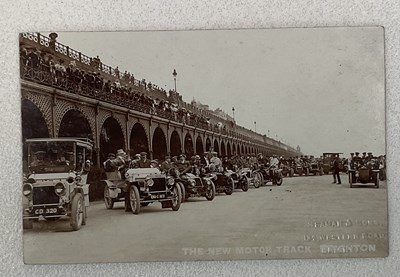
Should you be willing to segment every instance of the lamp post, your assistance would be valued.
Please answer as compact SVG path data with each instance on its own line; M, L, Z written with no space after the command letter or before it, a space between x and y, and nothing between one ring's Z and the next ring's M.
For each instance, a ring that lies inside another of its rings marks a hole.
M254 121L255 129L255 133L256 131L256 121Z
M236 108L232 107L233 117L234 122L235 120L235 109Z
M176 91L176 79L177 73L175 69L174 70L172 74L174 77L174 83L175 93Z

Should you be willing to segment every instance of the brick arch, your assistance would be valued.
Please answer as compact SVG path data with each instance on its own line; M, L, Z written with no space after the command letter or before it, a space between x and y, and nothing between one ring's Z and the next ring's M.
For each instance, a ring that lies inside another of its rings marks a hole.
M108 118L113 117L118 123L124 137L125 147L126 149L127 145L127 134L126 129L125 116L120 114L113 114L111 111L101 110L99 113L98 119L99 133L100 134L104 123Z
M144 130L146 137L147 142L147 146L150 150L151 141L150 140L150 128L146 128L145 124L141 121L135 120L137 121L133 121L130 125L129 123L129 137L126 139L130 141L131 139L133 129L136 124L140 125ZM154 132L156 128L155 127L152 134L154 134ZM130 149L133 149L132 145L131 144Z
M35 105L38 108L42 115L48 129L49 136L52 137L54 134L52 124L52 119L51 102L51 98L40 94L36 94L29 91L22 90L22 98L29 101Z
M154 136L154 132L155 134L156 129L160 129L163 132L165 141L167 146L168 144L168 133L166 129L167 128L162 128L162 126L160 125L158 125L151 128L151 135L152 139ZM138 122L136 123L138 123L146 130L144 126ZM132 126L133 128L133 125Z
M133 117L129 117L128 124L128 130L127 139L130 139L132 132L133 126L138 123L139 124L144 128L147 137L148 143L149 146L150 144L150 134L153 134L157 126L158 128L158 125L157 125L153 128L150 127L148 123L142 120L138 120L138 119ZM165 134L166 134L166 129L162 128Z
M195 150L198 155L202 155L205 151L205 143L204 136L200 134L195 134ZM200 151L200 147L198 144L200 144L202 150ZM200 141L198 140L200 137ZM202 152L200 153L198 152Z
M66 101L65 100L57 99L55 103L55 125L54 136L58 136L59 131L62 120L67 112L71 110L76 110L82 113L85 118L88 122L93 136L96 134L95 119L95 112L93 108L90 108L86 106L77 105L77 104Z
M171 129L168 135L168 139L170 147L169 150L171 155L179 155L182 151L183 143L182 132L178 129L174 128L176 129ZM176 146L172 145L171 141L173 133L175 133L179 136L178 137L180 144L180 148L178 149L177 150Z

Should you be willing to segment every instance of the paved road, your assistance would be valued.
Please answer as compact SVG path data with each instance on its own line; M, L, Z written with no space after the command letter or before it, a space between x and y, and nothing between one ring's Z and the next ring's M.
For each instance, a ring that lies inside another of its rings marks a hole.
M331 176L318 176L285 178L282 187L265 186L258 189L250 188L248 192L236 191L230 197L220 193L211 203L204 198L194 198L182 204L181 209L175 212L170 209L161 210L161 204L154 204L142 209L139 215L124 212L123 203L117 203L113 210L107 210L101 201L91 203L87 225L77 232L71 232L68 220L34 223L34 229L24 231L25 263L69 263L188 260L206 260L298 258L319 257L323 258L342 257L372 257L387 255L387 199L386 182L381 182L381 188L363 187L350 189L346 180L347 176L342 175L343 185L331 185Z

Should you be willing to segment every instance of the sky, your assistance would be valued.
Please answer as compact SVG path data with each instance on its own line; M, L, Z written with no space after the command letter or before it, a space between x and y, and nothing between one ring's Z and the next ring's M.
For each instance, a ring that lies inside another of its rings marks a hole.
M234 106L236 123L266 135L295 147L299 145L304 154L319 156L324 152L341 152L348 156L350 152L371 152L382 155L385 150L384 30L379 27L344 27L339 28L299 28L277 29L175 31L119 32L58 32L58 41L89 56L99 56L103 63L113 67L118 65L121 72L127 70L139 79L145 79L167 90L174 88L173 69L177 71L177 90L187 103L194 98L214 109L219 107L231 115Z

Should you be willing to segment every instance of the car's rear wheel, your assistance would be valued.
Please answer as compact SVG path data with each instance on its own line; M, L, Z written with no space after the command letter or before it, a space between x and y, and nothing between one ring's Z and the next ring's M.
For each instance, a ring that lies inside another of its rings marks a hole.
M353 188L353 181L352 172L349 172L349 182L350 188Z
M174 211L178 211L180 207L182 198L182 193L179 185L177 184L178 185L174 185L172 192L173 192L173 199L171 200L172 204L172 210Z
M178 182L179 188L180 186L181 196L181 203L183 203L186 199L186 193L185 188L183 184L184 183Z
M108 186L105 186L104 189L104 199L105 205L107 209L113 209L114 204L115 200L116 199L111 198L110 195Z
M375 179L375 188L379 188L379 174L376 174Z
M33 228L33 224L32 220L27 219L23 219L23 229L31 229Z
M257 172L258 176L259 174L260 186L263 186L264 184L264 177L262 173L261 172Z
M82 225L86 225L87 213L87 208L84 202L83 204L83 216Z
M225 189L226 196L227 195L231 195L233 193L234 187L234 181L230 176L227 180L227 185Z
M131 185L129 189L129 202L131 210L133 214L139 214L140 212L140 195L138 189L135 185Z
M276 184L277 186L281 186L283 182L283 178L281 174L279 172L276 178Z
M257 173L253 173L252 176L253 180L253 184L255 188L259 188L260 186L260 182L259 175Z
M249 180L247 176L245 176L240 180L242 192L243 191L245 192L248 191L249 187Z
M215 190L215 185L211 180L210 182L207 186L207 187L206 191L205 196L208 201L212 201L214 199L216 191Z
M72 200L71 207L71 217L70 224L73 230L75 231L80 229L82 225L84 214L84 208L83 197L81 193L76 193L78 194L75 194Z

